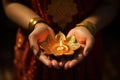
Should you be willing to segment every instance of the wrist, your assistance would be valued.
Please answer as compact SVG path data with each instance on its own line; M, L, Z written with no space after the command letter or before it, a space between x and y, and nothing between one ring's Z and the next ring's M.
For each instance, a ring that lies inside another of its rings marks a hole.
M31 19L30 19L29 23L28 28L30 31L33 31L35 27L38 23L48 24L46 21L38 17L36 17Z
M96 33L96 29L94 24L88 21L83 21L83 22L76 24L75 28L76 27L84 27L88 29L90 33L94 36Z

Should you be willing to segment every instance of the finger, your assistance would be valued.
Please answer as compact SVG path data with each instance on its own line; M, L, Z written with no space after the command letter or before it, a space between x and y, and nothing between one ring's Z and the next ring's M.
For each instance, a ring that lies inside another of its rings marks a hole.
M89 39L86 41L86 45L84 49L83 53L84 57L85 55L86 57L92 48L94 43L94 39Z
M54 60L52 60L52 66L57 69L60 69L60 65L59 65L58 61Z
M47 56L42 54L43 53L40 53L39 60L45 64L46 66L51 67L52 67L52 65L51 61Z
M69 61L67 61L64 65L64 69L66 70L72 67L71 65L70 67L71 62L73 61L71 60Z
M39 49L38 45L36 41L33 36L29 36L29 40L30 46L33 51L34 54L36 55L38 53Z
M68 69L73 67L82 61L84 58L83 54L79 54L77 58L71 60L65 63L64 69Z
M60 67L63 67L65 65L66 61L67 60L61 60L59 63Z

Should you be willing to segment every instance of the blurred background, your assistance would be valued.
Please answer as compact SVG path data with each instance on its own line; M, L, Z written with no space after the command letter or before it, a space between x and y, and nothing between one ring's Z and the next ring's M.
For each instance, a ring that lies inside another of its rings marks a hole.
M104 62L105 60L105 68L103 76L103 80L120 80L120 61L119 63L120 59L120 28L119 30L120 24L120 12L118 15L112 23L110 24L104 29L102 31L104 35L103 36L103 44L105 57ZM16 25L11 22L5 15L3 10L1 0L0 3L0 80L13 80L13 64L14 52L13 48L14 49L15 40L16 32L17 28Z

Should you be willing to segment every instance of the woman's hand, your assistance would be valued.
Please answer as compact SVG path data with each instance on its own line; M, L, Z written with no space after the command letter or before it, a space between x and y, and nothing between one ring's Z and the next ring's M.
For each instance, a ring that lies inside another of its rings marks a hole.
M47 24L43 23L40 23L36 24L36 25L33 31L30 33L29 38L30 46L33 50L34 54L38 57L40 61L44 63L46 66L51 67L52 67L52 66L57 68L58 66L58 62L55 60L50 60L49 57L43 54L42 53L40 49L38 44L42 42L46 39L48 35L54 36L54 32Z
M84 52L80 53L72 59L70 60L64 60L59 63L59 65L64 67L64 69L68 69L71 68L76 65L83 60L85 56L87 56L90 51L91 50L93 46L95 41L93 36L89 31L87 28L83 27L76 27L71 30L69 32L67 36L68 37L72 36L73 34L75 36L77 40L81 45L82 48L83 46L83 51Z

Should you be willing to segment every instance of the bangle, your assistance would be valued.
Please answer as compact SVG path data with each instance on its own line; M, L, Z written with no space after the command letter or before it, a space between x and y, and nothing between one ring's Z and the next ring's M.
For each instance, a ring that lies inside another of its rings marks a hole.
M90 32L93 36L95 35L96 31L95 25L92 23L88 21L84 21L75 25L77 26L75 27L86 27Z
M31 19L30 18L29 25L29 29L30 31L34 30L35 25L38 23L42 23L42 22L47 24L48 23L43 20L43 19L36 17Z

